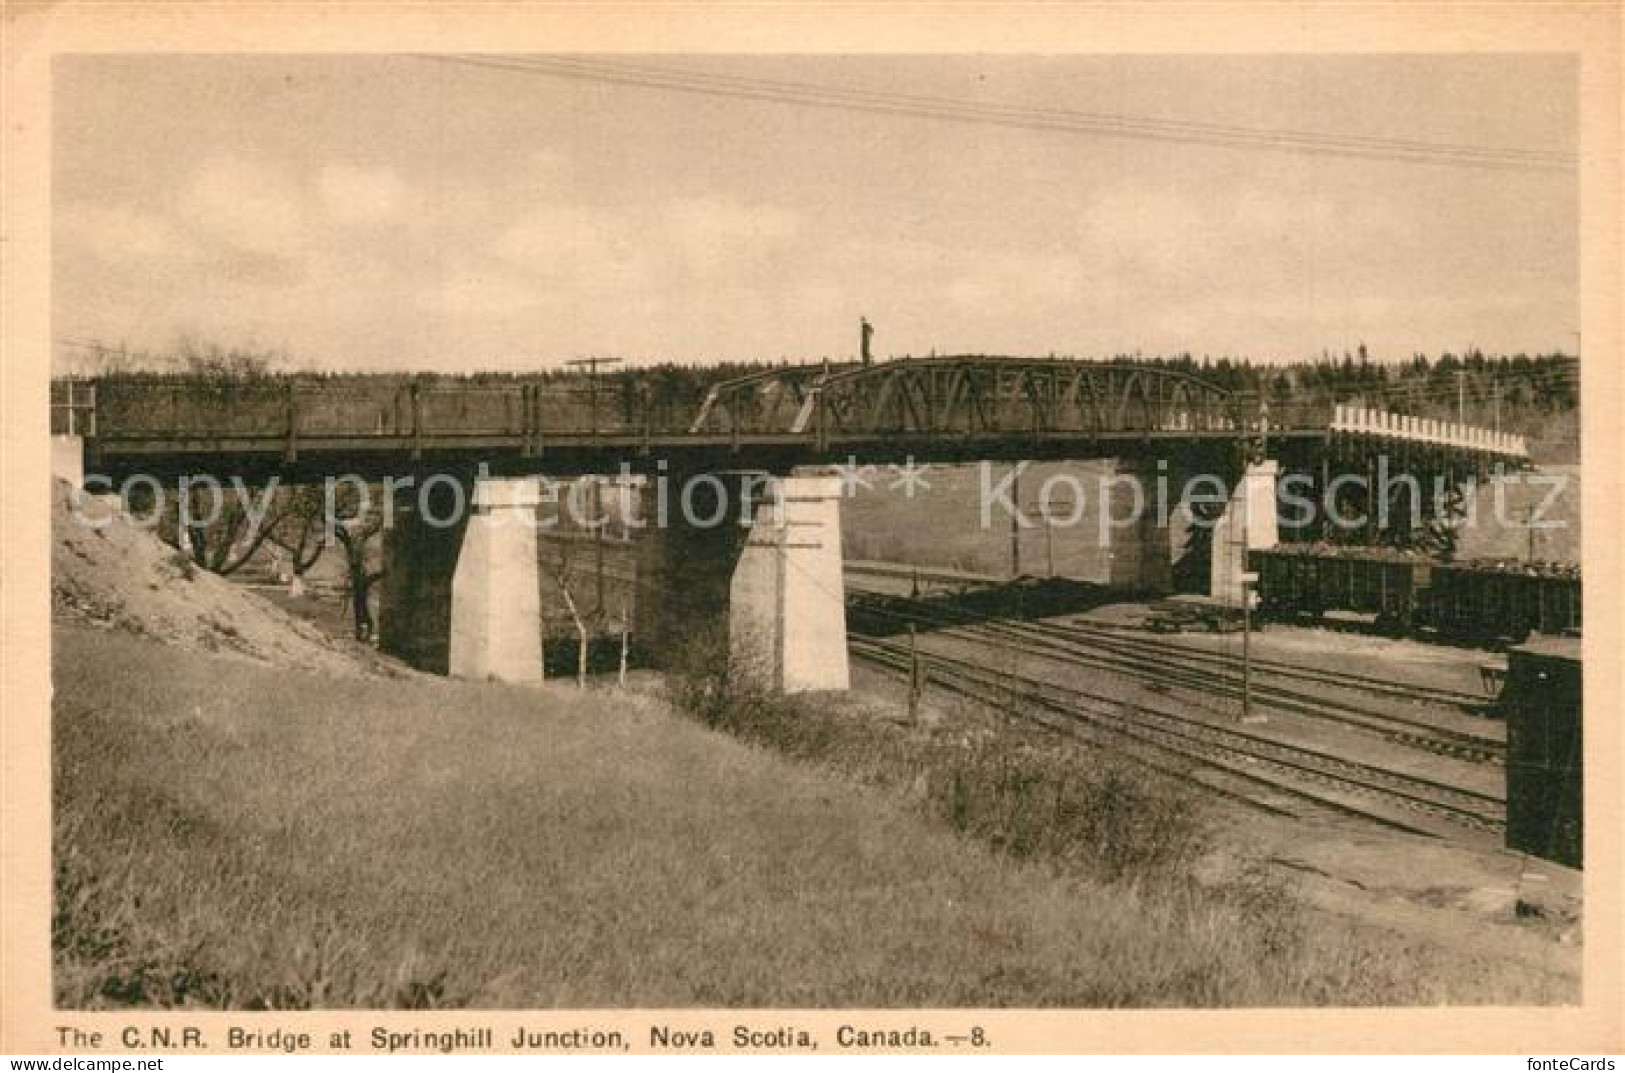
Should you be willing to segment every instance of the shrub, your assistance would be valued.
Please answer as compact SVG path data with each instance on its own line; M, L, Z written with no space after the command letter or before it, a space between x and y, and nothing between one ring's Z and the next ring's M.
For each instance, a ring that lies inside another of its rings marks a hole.
M1128 760L1105 753L1088 754L1065 745L1039 750L1009 736L921 738L881 719L845 719L828 699L776 695L764 677L728 658L725 633L714 631L694 636L675 659L670 687L677 706L706 726L801 760L830 764L859 779L923 793L926 810L960 833L1016 858L1080 863L1099 879L1160 884L1183 881L1213 842L1203 800L1170 779L1148 777Z

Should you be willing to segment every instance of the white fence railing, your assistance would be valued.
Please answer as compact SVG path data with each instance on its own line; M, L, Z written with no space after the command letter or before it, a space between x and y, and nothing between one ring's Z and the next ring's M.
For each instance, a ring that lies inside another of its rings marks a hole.
M1525 437L1474 426L1348 405L1337 405L1334 409L1332 432L1406 440L1413 442L1446 446L1524 458L1528 455Z

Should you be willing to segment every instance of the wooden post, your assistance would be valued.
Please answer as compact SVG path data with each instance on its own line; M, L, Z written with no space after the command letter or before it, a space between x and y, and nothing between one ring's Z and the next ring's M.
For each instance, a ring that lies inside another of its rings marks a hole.
M640 392L643 411L643 431L642 454L646 456L650 453L651 449L653 420L652 391L648 384L642 384Z
M909 652L910 666L908 704L909 720L911 724L918 722L918 713L922 690L922 681L921 668L917 646L917 633L915 624L910 622L908 627L909 637Z
M296 462L298 457L298 436L299 416L295 385L290 381L286 388L286 416L287 428L284 461L288 463Z
M521 444L520 449L521 457L528 458L532 455L533 397L534 385L526 383L521 386Z
M825 357L823 364L823 371L818 384L813 387L816 397L816 440L817 450L821 453L827 451L828 443L827 419L824 390L824 385L830 374L830 361Z
M536 421L535 428L531 428L531 450L537 459L548 451L548 437L545 432L548 425L542 416L546 411L541 404L541 384L537 384L535 397L536 409Z
M422 408L421 383L415 379L411 382L412 440L411 458L415 461L422 459L423 419Z

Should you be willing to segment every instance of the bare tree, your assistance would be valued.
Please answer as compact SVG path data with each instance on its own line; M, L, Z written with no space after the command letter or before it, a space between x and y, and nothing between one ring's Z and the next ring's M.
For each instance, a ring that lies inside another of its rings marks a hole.
M231 487L219 486L189 487L177 495L164 523L174 544L181 547L180 530L185 528L187 549L194 566L227 577L249 562L289 515L292 502L286 490L264 485L237 485ZM206 496L219 497L206 505L203 501Z
M586 686L589 646L589 634L586 620L580 610L571 588L572 541L562 540L555 543L558 553L553 563L553 580L561 595L576 631L578 640L577 663L577 676L578 688L584 690Z
M344 552L349 583L349 597L354 617L355 638L359 641L371 641L375 631L375 623L371 612L370 593L373 586L387 574L383 569L372 569L368 561L369 544L382 530L382 517L375 512L367 512L338 523L333 528L333 533Z

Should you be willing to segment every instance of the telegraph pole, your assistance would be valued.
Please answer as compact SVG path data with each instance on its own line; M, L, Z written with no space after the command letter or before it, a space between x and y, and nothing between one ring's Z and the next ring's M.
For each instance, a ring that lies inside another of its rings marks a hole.
M597 405L597 396L598 370L600 366L618 364L623 359L616 357L590 357L579 359L567 360L565 364L571 366L585 367L587 371L589 386L590 429L595 442L598 434Z

